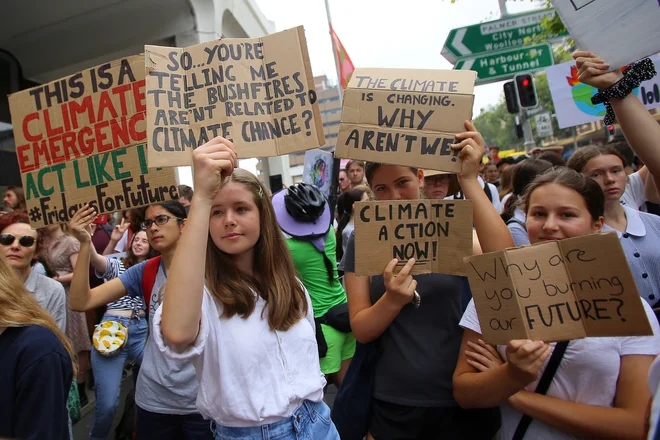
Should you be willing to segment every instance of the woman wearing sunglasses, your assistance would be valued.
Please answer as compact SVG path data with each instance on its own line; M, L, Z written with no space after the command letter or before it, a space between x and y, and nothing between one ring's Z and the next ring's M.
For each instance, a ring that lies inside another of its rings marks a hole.
M142 228L146 231L150 247L161 254L160 264L150 292L143 292L143 278L148 261L133 265L119 276L91 290L89 286L89 272L91 239L86 228L97 215L91 207L84 207L70 226L80 238L81 248L71 287L71 306L76 310L88 310L111 303L127 295L133 298L144 298L145 293L149 300L148 314L150 334L153 334L154 313L162 302L165 282L187 216L185 209L179 202L171 201L149 206L146 210ZM137 420L136 439L178 440L184 438L191 440L203 439L208 440L213 438L209 422L203 419L195 406L199 387L194 368L190 361L175 360L164 356L152 339L148 336L136 388Z
M0 217L0 253L6 258L7 262L15 271L27 290L33 294L40 305L52 315L61 331L65 333L67 313L65 292L62 284L47 277L32 269L37 260L37 256L43 244L43 237L41 233L30 226L28 215L24 212L16 211L10 214Z

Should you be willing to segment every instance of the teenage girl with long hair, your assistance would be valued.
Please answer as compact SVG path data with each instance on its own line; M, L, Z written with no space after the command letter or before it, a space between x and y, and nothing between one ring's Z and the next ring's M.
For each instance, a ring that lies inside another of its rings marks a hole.
M234 145L219 136L193 151L195 190L186 228L171 267L163 306L156 315L154 335L161 349L174 359L186 359L194 362L200 384L197 406L202 414L215 422L216 439L262 439L265 431L269 438L319 440L340 439L330 419L330 411L323 401L323 388L326 382L320 369L311 302L304 287L296 277L293 263L275 216L273 207L264 187L253 174L236 168L238 161Z
M613 337L587 338L570 341L546 395L534 392L555 345L532 340L512 340L507 345L491 346L481 341L481 325L475 306L471 301L460 323L464 329L462 345L454 376L454 396L464 408L500 406L502 416L501 439L512 439L524 413L534 419L527 429L525 438L554 440L580 438L634 439L642 438L644 431L644 415L650 394L646 379L653 358L660 352L660 329L651 309L643 303L655 336L641 337ZM595 181L567 168L558 168L538 176L529 186L523 198L528 236L531 244L598 233L602 230L605 201L602 191Z
M393 273L398 261L393 259L385 269L383 275L368 277L355 275L355 251L353 234L349 242L344 260L345 277L349 306L351 327L357 340L364 344L378 340L381 353L372 373L375 378L368 439L442 439L491 438L497 428L499 414L495 409L476 412L462 410L453 397L451 380L460 346L461 334L458 324L461 314L461 291L464 284L463 277L441 274L409 275L415 259L410 259L398 274ZM471 122L465 121L466 132L457 134L458 143L451 148L461 150L459 156L463 161L459 181L466 198L473 201L473 220L483 251L488 252L495 248L512 246L513 242L509 233L477 179L480 161L484 153L484 140ZM366 168L366 176L377 200L413 200L421 198L424 181L423 171L408 167L369 163ZM422 298L418 309L412 303L416 292Z
M69 341L49 314L25 288L13 269L7 262L4 256L0 256L0 391L0 438L68 440L70 435L68 413L66 403L72 380L76 373L75 354Z
M128 359L134 366L134 380L136 380L147 336L147 320L143 298L127 295L108 304L99 325L108 322L119 322L128 330L128 336L118 354L107 357L94 348L91 354L92 369L95 379L94 389L96 397L94 416L90 433L90 439L105 439L110 432L119 403L122 376L124 364ZM155 256L155 252L150 248L146 231L141 230L132 237L132 241L127 249L125 258L113 258L99 255L94 246L90 246L90 262L98 277L108 281L118 277L131 267ZM85 240L87 235L92 235L91 224L83 222L83 217L87 211L79 209L69 222L69 228L74 236L81 242ZM115 238L120 233L113 231Z
M365 201L369 200L368 186L359 186L353 189L343 192L339 197L337 202L338 224L336 232L337 254L337 261L341 262L350 235L354 228L354 215L353 206L355 202Z
M136 439L142 439L175 440L185 438L192 440L213 438L209 425L199 413L195 405L195 400L199 385L191 362L173 360L164 356L150 336L146 342L135 394L137 414ZM153 315L162 301L167 274L186 220L186 210L177 200L148 206L142 228L146 231L150 246L162 255L150 292L143 291L147 260L132 266L119 276L93 289L89 287L90 242L88 233L81 233L81 250L71 286L71 306L77 310L90 310L110 303L128 295L133 298L149 298L148 316L150 332L153 336ZM81 224L88 224L96 215L93 209L86 206L81 214Z

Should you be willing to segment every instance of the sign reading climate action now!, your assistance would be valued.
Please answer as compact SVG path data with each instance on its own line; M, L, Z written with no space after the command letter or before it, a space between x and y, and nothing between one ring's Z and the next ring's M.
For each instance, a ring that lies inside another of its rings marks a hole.
M385 201L359 202L355 204L355 274L360 275L381 275L388 263L395 258L399 260L399 268L412 258L416 260L410 274L441 273L459 275L465 275L464 257L472 256L473 244L472 221L472 201L421 200L407 200L405 201Z
M464 121L472 119L473 96L476 72L465 71L379 69L355 69L344 95L340 126L336 147L336 156L340 157L459 173L461 166L457 151L450 149L456 133L465 131Z
M56 81L11 95L9 101L13 124L17 155L31 223L35 228L68 221L79 208L88 202L100 214L123 210L178 198L174 168L148 170L146 160L144 57L132 56L94 67Z
M549 242L470 257L466 260L469 282L485 341L494 344L506 344L513 339L529 339L550 342L590 337L645 336L653 333L616 232L609 232Z
M325 141L303 27L299 27L260 38L222 39L186 48L145 46L147 77L147 126L149 149L149 166L191 165L193 149L218 136L223 136L235 144L240 158L276 156L315 148L323 145Z

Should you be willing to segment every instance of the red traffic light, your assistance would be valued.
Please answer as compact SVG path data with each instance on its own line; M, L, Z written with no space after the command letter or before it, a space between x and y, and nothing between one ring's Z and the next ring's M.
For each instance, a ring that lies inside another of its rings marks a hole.
M607 129L609 132L613 132L615 129L614 125L609 125L608 124Z
M522 81L522 86L525 87L529 86L530 82L531 81L527 78L524 78Z

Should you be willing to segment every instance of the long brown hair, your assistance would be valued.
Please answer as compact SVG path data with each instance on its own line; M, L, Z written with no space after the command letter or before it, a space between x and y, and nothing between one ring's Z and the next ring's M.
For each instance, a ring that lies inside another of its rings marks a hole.
M268 303L268 322L271 330L285 331L306 315L308 308L307 298L301 284L296 277L293 262L283 236L279 228L273 208L265 188L252 173L237 168L225 183L234 182L242 185L252 193L253 199L259 210L260 222L260 236L254 248L254 273L259 274L259 278L252 277L239 270L234 263L231 256L218 249L209 235L207 246L205 278L207 287L211 293L224 307L223 316L230 317L237 315L245 319L254 311L256 304L255 291Z
M0 256L0 327L10 328L37 325L44 327L53 332L67 351L72 361L73 377L77 375L76 357L71 344L67 337L61 332L52 316L42 308L32 294L26 290L13 269L7 263L4 256Z
M121 260L125 268L127 269L139 263L140 262L138 258L134 253L132 249L132 245L140 231L146 233L146 231L140 230L134 234L130 242L127 246L126 251L126 257L122 258ZM148 260L160 254L152 248L149 242L149 250L145 257L144 257L142 261Z
M619 150L617 150L613 145L596 146L592 145L579 148L570 157L566 165L569 168L581 173L590 160L601 155L613 155L617 157L621 160L623 166L626 164L626 160Z

